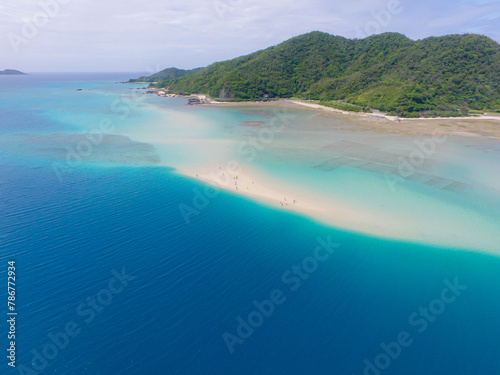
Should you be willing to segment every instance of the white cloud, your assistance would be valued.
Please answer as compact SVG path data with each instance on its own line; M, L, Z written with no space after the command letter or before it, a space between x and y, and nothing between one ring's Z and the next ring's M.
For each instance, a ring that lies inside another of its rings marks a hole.
M28 43L19 46L20 52L16 53L9 42L8 33L15 33L22 36L23 19L32 19L34 14L41 10L38 0L18 0L0 6L0 46L4 66L32 71L55 70L65 71L86 70L146 70L146 66L177 66L187 68L206 65L214 61L231 58L276 44L291 37L314 30L318 30L353 38L362 30L402 32L412 38L463 32L480 32L500 41L499 2L478 1L424 0L417 2L401 0L402 13L391 15L389 22L377 21L377 15L384 16L390 3L398 0L352 0L348 2L337 0L273 0L194 0L190 1L166 0L123 0L118 3L99 0L65 0L57 14L48 21ZM379 27L373 27L374 23L379 22ZM41 0L45 2L64 0Z

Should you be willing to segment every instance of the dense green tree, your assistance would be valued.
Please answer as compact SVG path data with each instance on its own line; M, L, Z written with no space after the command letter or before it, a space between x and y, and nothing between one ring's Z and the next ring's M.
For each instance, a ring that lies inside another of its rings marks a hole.
M136 79L130 79L129 81L130 83L137 82L157 82L163 84L174 79L182 77L186 75L194 73L202 69L203 68L198 68L191 70L186 70L174 68L168 68L161 71L150 76L143 76Z
M236 100L250 100L261 99L265 93L273 98L306 97L325 101L338 107L340 102L354 104L358 109L366 107L378 109L405 117L467 114L469 110L490 110L500 108L500 45L488 37L472 34L433 37L415 41L396 33L387 33L354 40L319 32L313 32L290 39L276 46L228 61L215 63L201 70L190 71L181 77L168 76L158 83L158 87L168 87L175 92L199 92L218 98L223 94Z

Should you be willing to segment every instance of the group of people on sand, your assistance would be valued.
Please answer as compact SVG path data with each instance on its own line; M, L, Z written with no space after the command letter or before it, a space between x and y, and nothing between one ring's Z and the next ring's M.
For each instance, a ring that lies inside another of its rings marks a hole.
M286 197L284 197L283 201L278 201L278 204L282 206L282 207L286 206L290 205L289 204ZM239 190L238 182L239 176L237 175L233 177L235 188L237 190ZM293 199L292 204L296 204L297 202L297 200ZM197 173L196 175L197 179L199 176ZM249 188L247 185L246 189L249 190ZM254 184L254 181L251 181L252 184ZM223 172L223 176L225 175ZM221 167L218 168L221 169Z
M278 202L282 207L287 206L289 205L286 197L284 197L284 201L278 201ZM294 198L293 203L294 204L298 203L297 202Z

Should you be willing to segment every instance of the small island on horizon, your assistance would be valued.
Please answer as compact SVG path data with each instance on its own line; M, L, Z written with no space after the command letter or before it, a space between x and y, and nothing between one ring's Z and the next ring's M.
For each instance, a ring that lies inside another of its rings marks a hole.
M27 75L27 74L17 70L11 69L6 69L2 71L0 71L0 75Z

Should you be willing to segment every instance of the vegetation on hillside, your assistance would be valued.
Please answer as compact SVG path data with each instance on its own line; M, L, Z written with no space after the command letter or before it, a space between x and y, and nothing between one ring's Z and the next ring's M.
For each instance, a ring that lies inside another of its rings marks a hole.
M203 68L198 68L190 70L177 69L172 67L173 68L168 68L161 71L150 76L143 76L136 79L130 79L129 81L130 83L139 82L161 82L173 80L187 75L195 73Z
M341 102L353 104L362 110L372 108L404 117L431 116L455 116L468 114L469 110L490 111L500 108L500 45L488 37L472 34L432 37L416 41L396 33L387 33L354 40L319 32L312 32L289 40L276 46L228 61L216 63L181 77L168 77L159 81L158 85L179 93L203 93L215 98L230 98L234 100L249 100L262 99L266 93L272 98L306 97L339 106Z

